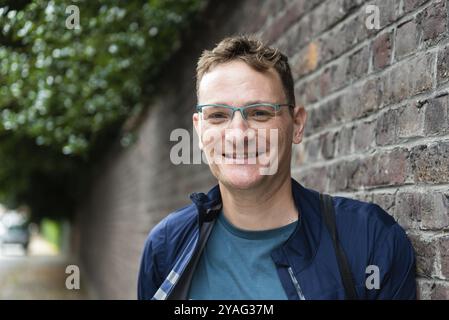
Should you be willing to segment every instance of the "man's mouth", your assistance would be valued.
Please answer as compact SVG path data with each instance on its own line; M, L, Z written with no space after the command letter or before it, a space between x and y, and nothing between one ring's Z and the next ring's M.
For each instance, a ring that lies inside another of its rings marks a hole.
M233 153L227 154L223 153L222 156L223 157L227 159L249 159L256 158L265 153L261 153L257 152L255 153L247 153L241 154Z

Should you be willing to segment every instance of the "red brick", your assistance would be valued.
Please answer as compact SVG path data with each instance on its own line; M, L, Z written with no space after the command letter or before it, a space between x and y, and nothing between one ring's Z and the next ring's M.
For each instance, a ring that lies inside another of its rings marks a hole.
M449 142L438 142L428 145L420 145L412 148L410 158L415 182L424 182L429 184L446 183L449 181Z
M375 70L382 69L390 64L392 51L392 33L384 33L375 39L373 43L373 66Z
M432 73L435 56L433 53L427 53L422 55L418 55L409 60L405 61L393 66L382 78L384 91L383 100L385 105L399 102L410 97L426 91L432 88L433 82L433 77Z
M359 160L356 168L348 183L350 188L357 189L368 187L391 186L400 185L404 183L410 171L408 160L408 153L405 149L397 148L387 152L373 155Z
M304 161L310 163L315 161L320 158L320 140L319 138L315 138L313 139L309 139L300 144L304 146L298 150L302 150L302 155L304 159ZM300 164L299 162L298 165Z
M425 107L425 131L426 135L439 135L447 133L449 130L449 95L444 95L439 97L429 100Z
M439 192L429 192L425 193L417 192L401 192L397 194L395 214L400 225L407 229L412 228L419 228L425 230L440 230L449 226L449 200L447 194Z
M425 136L425 113L424 108L419 104L414 103L410 103L405 105L398 109L398 113L397 124L396 130L397 140L421 137Z
M352 145L352 141L354 129L352 126L344 126L339 130L338 135L337 152L337 156L345 156L350 154L351 152Z
M439 253L440 251L441 271L442 275L447 279L449 279L449 239L448 235L443 237L439 238L438 243Z
M435 268L436 256L437 252L435 240L431 239L425 239L419 235L413 234L409 234L408 236L414 248L416 259L416 263L417 273L419 276L432 277L435 273Z
M446 46L440 50L438 54L437 67L437 78L438 84L446 83L449 79L449 46Z
M291 62L292 64L292 71L295 73L294 76L299 77L309 74L317 68L321 62L320 43L316 41L312 41L305 47L300 50L296 57L296 60Z
M293 178L297 179L309 188L312 188L321 192L327 191L328 175L328 168L324 167L313 168L300 170L297 174L293 174Z
M417 278L417 299L420 300L427 300L431 299L431 295L432 285L434 288L435 284L430 280L425 279L427 278Z
M383 83L377 77L364 82L362 85L350 87L348 91L346 91L342 97L342 104L344 107L344 112L343 114L344 120L350 121L356 119L369 115L381 107L381 102L383 90Z
M375 139L376 145L381 146L395 143L397 140L397 126L399 115L399 109L391 109L384 112L380 115L377 121Z
M435 283L432 289L431 298L433 300L449 300L449 284L438 282L440 283Z
M396 32L396 43L395 41L396 50L395 48L396 57L399 58L416 51L418 46L418 37L417 26L415 20L411 20L406 22L399 26Z
M352 79L357 79L361 77L366 74L367 74L369 65L370 53L369 47L366 46L351 54L348 58L347 78Z
M321 146L321 152L323 156L324 159L331 159L334 157L336 146L337 133L335 132L327 132L320 136Z
M355 46L360 43L368 37L370 31L365 27L365 21L366 17L363 9L361 12L355 16L347 19L337 27L333 29L319 40L321 52L320 53L320 63L325 63L335 58L345 52L348 51Z
M431 6L427 8L417 16L418 21L421 25L422 29L422 41L429 41L433 43L444 37L448 38L447 37L448 24L447 19L447 1L439 1L432 4Z
M403 228L407 230L411 228L416 228L421 220L421 205L420 207L421 199L421 194L412 192L401 192L397 194L395 210L395 216L398 222Z
M364 122L359 125L355 130L354 135L354 146L355 152L361 152L365 151L374 146L375 137L376 133L376 121L367 121L369 122Z
M387 186L396 185L400 185L405 182L410 171L410 168L408 158L409 155L407 150L402 148L397 148L387 152L383 153L378 156L377 161L378 166L375 180L377 185L383 185Z
M384 210L392 215L394 215L394 211L396 200L395 194L385 193L374 193L373 195L372 193L372 198L371 202L378 204Z
M320 93L322 97L324 97L328 95L331 92L332 88L332 67L328 67L321 73L320 78Z
M395 21L399 18L399 9L400 1L398 0L376 0L375 3L379 8L380 14L380 25L381 29Z
M359 162L358 160L352 160L350 161L341 161L337 163L332 164L329 168L329 185L328 192L351 191L356 190L353 185L350 185L350 178L358 168Z
M316 102L320 97L320 78L318 77L313 77L315 78L311 79L304 84L304 101L306 104L310 104Z
M343 115L343 105L341 104L340 97L337 97L321 105L317 108L311 109L308 110L308 119L306 125L305 132L306 136L311 133L316 132L328 126L342 121Z
M428 192L429 193L423 193L420 206L422 211L422 216L421 229L427 229L438 230L443 229L449 227L449 193L445 193L437 192L432 193Z
M411 11L417 8L429 0L404 0L404 11L407 12Z
M275 19L263 35L263 38L269 43L271 43L283 36L289 27L291 27L304 13L304 5L306 1L294 1L290 6L286 8L285 14L277 17Z

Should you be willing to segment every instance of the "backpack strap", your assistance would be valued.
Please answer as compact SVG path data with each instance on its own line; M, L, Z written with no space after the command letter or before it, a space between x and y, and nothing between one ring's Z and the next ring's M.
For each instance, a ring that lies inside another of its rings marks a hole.
M354 282L346 256L344 252L338 239L338 235L336 225L336 221L334 208L331 195L323 194L320 193L320 199L321 211L323 215L324 222L328 230L331 237L336 255L340 273L341 278L345 291L346 299L353 300L357 300L357 295Z

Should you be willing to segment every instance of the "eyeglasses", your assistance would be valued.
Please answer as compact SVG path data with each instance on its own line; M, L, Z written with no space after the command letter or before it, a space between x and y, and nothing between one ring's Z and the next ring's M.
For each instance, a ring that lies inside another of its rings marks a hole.
M211 104L197 105L196 109L201 115L203 121L205 121L207 125L222 126L227 126L232 120L236 111L240 111L243 119L251 126L258 127L271 124L282 107L286 107L293 108L294 106L290 104L257 103L241 107L235 107L223 104Z

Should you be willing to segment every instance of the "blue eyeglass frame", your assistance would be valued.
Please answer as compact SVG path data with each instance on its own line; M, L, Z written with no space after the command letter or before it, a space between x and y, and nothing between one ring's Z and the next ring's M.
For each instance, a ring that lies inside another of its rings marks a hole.
M222 107L233 110L232 111L231 120L232 120L236 111L240 111L240 115L241 114L243 119L247 121L244 111L249 108L259 106L270 106L274 108L275 112L279 111L281 107L288 106L286 107L294 108L294 105L290 104L284 104L262 103L254 103L256 104L251 104L246 106L240 107L236 107L224 104L209 104L197 105L196 107L196 111L198 112L202 112L202 108L205 107Z

